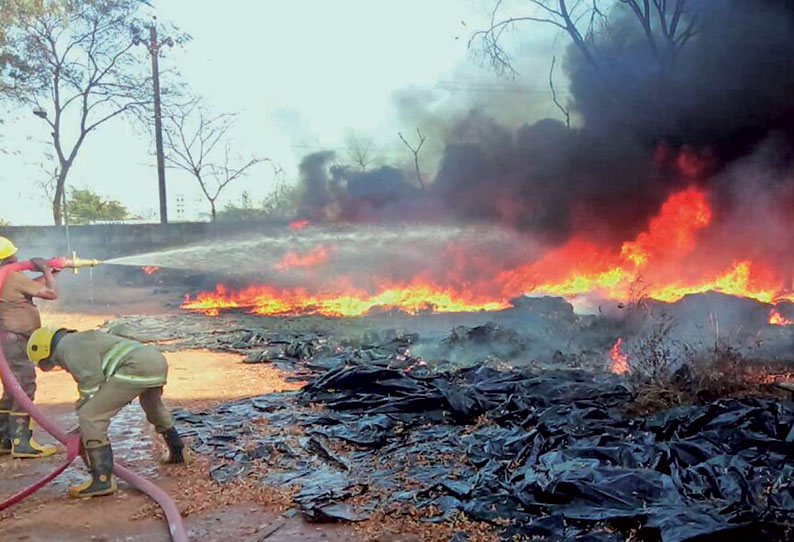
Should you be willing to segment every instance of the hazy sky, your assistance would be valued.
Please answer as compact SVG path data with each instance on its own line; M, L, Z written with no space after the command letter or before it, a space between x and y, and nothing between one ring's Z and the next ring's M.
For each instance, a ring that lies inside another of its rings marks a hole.
M163 68L176 65L191 89L206 98L215 112L239 112L240 119L234 135L240 152L270 157L284 166L289 180L295 180L299 159L308 152L329 148L344 152L344 138L351 132L374 139L385 160L398 161L409 158L396 135L399 130L412 131L416 123L433 123L426 118L413 118L398 106L400 96L422 96L421 104L432 111L463 110L473 105L499 105L499 113L517 121L554 113L545 83L552 49L562 55L562 43L549 28L535 26L520 34L521 78L516 82L497 77L475 59L466 46L472 32L488 23L490 0L225 0L169 0L158 2L158 16L175 22L194 38L181 49L169 50L161 62ZM72 187L89 187L107 197L118 199L136 213L153 214L158 207L156 170L150 153L151 137L136 132L125 120L108 123L88 137L67 182ZM15 224L51 224L50 206L37 184L46 176L42 171L49 132L47 124L25 111L16 111L0 130L0 217ZM262 164L221 198L220 206L247 190L258 200L272 189L272 169ZM171 216L177 193L194 200L201 197L194 179L177 171L167 170ZM434 126L421 126L431 134Z

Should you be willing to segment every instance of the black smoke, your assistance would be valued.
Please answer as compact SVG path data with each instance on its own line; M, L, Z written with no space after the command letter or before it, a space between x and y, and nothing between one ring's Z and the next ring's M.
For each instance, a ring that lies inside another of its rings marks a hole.
M367 171L355 167L334 163L335 153L330 151L321 151L305 156L300 165L301 182L300 187L300 211L303 216L316 219L358 221L398 220L402 218L418 218L422 213L408 214L412 207L416 209L422 206L418 189L409 183L403 170L389 166L383 166ZM414 199L417 206L397 205Z
M690 13L700 10L698 31L674 56L661 64L629 7L618 2L609 14L609 27L596 35L597 64L589 63L573 44L567 48L564 65L572 94L569 105L576 121L572 129L555 120L544 120L512 131L476 110L458 120L448 137L435 180L422 192L406 174L399 181L394 171L375 171L354 180L348 171L332 199L344 202L348 215L361 202L381 210L426 208L459 220L504 223L556 244L579 232L616 241L630 238L644 228L670 194L694 183L711 189L718 220L727 223L741 215L743 222L766 206L775 207L770 216L791 217L794 143L794 3L781 0L689 0ZM781 245L758 240L757 232L744 228L747 244ZM743 228L734 224L739 239Z
M794 3L777 0L689 0L690 13L699 12L698 32L670 59L651 48L634 14L624 5L617 5L609 15L609 27L596 35L597 62L589 62L573 44L566 50L565 67L572 93L571 111L581 121L571 131L559 122L543 121L512 132L498 129L480 115L471 115L460 122L454 137L468 140L449 142L434 187L459 216L506 221L556 242L565 240L572 232L595 229L606 236L625 240L644 227L670 193L693 183L713 188L714 203L725 216L741 205L748 192L788 195L779 185L790 184L794 133ZM731 167L750 161L764 167L764 174L755 175L749 188L747 176L732 174ZM789 206L790 199L770 198L775 205ZM685 16L682 27L690 22Z
M299 189L300 202L298 211L301 215L315 219L325 218L325 209L332 203L333 199L327 175L327 164L334 156L333 151L322 151L307 155L301 162L299 168L301 183Z
M768 133L781 130L791 133L794 128L794 102L791 98L794 81L792 66L794 44L790 38L794 29L794 4L779 0L689 0L689 8L701 10L700 32L684 46L665 72L661 73L634 16L624 9L616 12L611 19L611 32L620 38L600 40L602 59L596 70L572 47L567 54L567 68L575 98L574 107L583 117L588 129L605 133L630 132L646 145L652 145L661 140L671 143L713 147L723 162L749 152Z

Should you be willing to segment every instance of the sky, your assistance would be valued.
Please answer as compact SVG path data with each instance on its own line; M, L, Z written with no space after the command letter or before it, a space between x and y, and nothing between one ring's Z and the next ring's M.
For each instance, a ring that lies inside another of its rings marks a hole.
M227 0L163 0L155 6L158 18L173 22L193 37L186 45L165 51L160 67L176 67L191 91L203 97L213 112L238 114L238 122L232 135L237 153L271 158L285 170L287 182L295 182L301 156L317 150L334 149L344 158L346 139L352 133L372 140L384 162L400 163L412 158L397 136L397 132L411 133L420 126L438 150L444 143L433 119L478 105L511 122L528 121L555 114L546 82L552 53L562 55L565 47L557 33L542 24L527 28L514 41L521 74L514 80L498 76L467 48L470 35L487 24L493 0ZM70 187L90 188L103 196L122 201L133 213L157 220L157 178L151 137L122 118L106 124L88 137L67 182ZM0 218L16 225L52 223L50 205L40 184L53 165L48 165L49 127L26 110L15 109L9 112L0 128ZM274 188L273 169L262 163L224 192L218 203L239 202L244 190L257 202ZM166 172L171 218L179 195L187 200L189 209L209 211L196 181L186 173L170 169ZM432 151L423 169L434 170Z

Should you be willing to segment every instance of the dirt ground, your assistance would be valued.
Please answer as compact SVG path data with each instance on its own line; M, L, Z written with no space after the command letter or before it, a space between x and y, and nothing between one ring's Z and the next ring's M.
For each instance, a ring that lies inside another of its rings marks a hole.
M348 541L359 538L352 527L341 525L310 525L297 516L282 516L285 501L276 492L247 483L218 485L210 480L206 463L199 456L190 467L160 466L157 460L163 448L159 438L145 421L140 406L136 403L122 410L110 427L116 460L150 479L170 493L182 510L189 538L203 542L235 540L246 541ZM0 541L168 541L169 537L165 523L144 495L120 480L118 493L110 497L76 501L67 498L68 487L81 481L87 474L79 459L56 480L13 508L0 513ZM164 398L168 406L200 409L237 398L297 388L298 384L286 382L281 371L261 365L244 365L237 356L203 351L168 352L170 372ZM67 429L77 425L72 404L76 398L76 385L67 373L53 372L39 375L36 402ZM55 469L65 456L63 449L57 456L41 460L14 460L7 456L0 458L0 499L6 498ZM66 314L44 313L45 323L77 329L92 329L113 315ZM55 443L48 435L40 432L40 442Z

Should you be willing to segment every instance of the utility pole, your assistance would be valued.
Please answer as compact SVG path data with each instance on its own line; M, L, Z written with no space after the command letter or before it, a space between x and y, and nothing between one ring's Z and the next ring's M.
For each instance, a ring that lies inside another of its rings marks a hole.
M173 40L169 37L159 42L157 32L157 19L155 15L153 23L149 28L149 42L143 40L137 35L132 39L135 45L145 44L152 58L152 72L154 96L154 112L157 167L159 187L160 221L164 224L168 223L167 210L167 198L165 174L165 167L162 130L162 121L159 74L159 54L163 45L173 47Z

